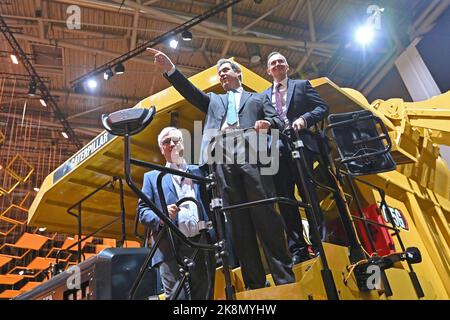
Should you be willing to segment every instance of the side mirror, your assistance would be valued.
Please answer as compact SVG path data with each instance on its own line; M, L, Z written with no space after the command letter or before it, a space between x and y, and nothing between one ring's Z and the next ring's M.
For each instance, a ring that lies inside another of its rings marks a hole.
M416 264L422 262L422 259L420 251L417 247L410 247L406 249L404 254L404 258L408 263L412 264Z

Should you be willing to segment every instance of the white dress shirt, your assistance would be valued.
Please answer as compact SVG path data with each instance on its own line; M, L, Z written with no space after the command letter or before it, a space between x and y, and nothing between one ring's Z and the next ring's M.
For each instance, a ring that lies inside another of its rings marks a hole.
M193 237L199 234L199 229L198 224L199 220L198 211L196 205L192 201L188 201L181 204L179 208L180 210L178 213L178 227L181 232L187 237ZM185 178L180 176L172 175L172 180L177 194L179 199L186 197L196 198L193 182L191 179ZM186 172L187 168L187 165L185 161L179 165L173 163L167 162L166 167Z

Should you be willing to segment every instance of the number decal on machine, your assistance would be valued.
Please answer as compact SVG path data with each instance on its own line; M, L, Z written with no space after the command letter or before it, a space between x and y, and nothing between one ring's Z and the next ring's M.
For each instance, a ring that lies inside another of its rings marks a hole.
M391 214L394 225L398 228L401 228L407 231L409 231L408 223L407 222L404 216L400 210L399 209L388 206L389 210ZM384 219L387 223L389 223L389 219L388 219L385 207L383 206L382 214Z

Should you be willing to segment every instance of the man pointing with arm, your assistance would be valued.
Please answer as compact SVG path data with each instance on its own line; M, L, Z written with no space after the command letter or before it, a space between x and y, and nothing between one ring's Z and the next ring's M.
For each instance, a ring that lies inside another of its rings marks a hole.
M241 86L242 73L240 68L234 61L223 59L219 60L217 64L218 75L225 94L205 93L197 88L178 71L170 59L160 51L150 48L146 50L155 56L155 63L165 71L164 76L186 100L202 111L206 113L205 123L201 146L201 150L207 150L212 138L207 132L231 132L236 129L252 127L257 131L272 128L277 129L282 127L282 123L270 101L266 96L245 91ZM254 289L264 287L266 282L265 273L259 251L257 237L260 241L275 283L279 285L294 282L295 278L292 269L291 257L288 250L282 221L272 205L267 205L247 209L235 210L226 213L228 220L231 224L232 236L237 256L240 262L244 281L247 288ZM242 162L217 164L216 170L225 206L265 199L274 195L271 177L261 175L259 166L246 159ZM199 163L200 166L211 162L208 155L202 152ZM249 147L247 141L244 146ZM234 159L239 155L234 154Z

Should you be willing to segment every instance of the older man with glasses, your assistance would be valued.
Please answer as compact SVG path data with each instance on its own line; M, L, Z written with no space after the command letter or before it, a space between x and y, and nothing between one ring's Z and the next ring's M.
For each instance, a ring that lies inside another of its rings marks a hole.
M205 196L199 184L189 179L167 173L162 180L162 186L167 205L169 217L185 236L197 243L200 239L199 228L198 224L200 220L207 221L208 217L205 204L201 199ZM153 267L158 265L166 299L172 299L182 277L179 271L180 267L177 262L192 255L195 250L182 243L178 238L173 237L175 250L173 250L167 231L161 239L152 261ZM215 262L213 254L200 249L195 260L195 265L190 274L189 282L183 289L178 299L182 300L186 299L201 300L212 298L212 290L208 292L208 285L214 281ZM197 175L202 177L203 173L196 165L188 165L183 157L184 145L181 131L174 127L165 127L158 136L158 143L161 153L165 157L167 167ZM164 224L155 213L143 201L139 199L138 210L140 222L150 229L154 240ZM154 170L145 173L142 191L162 211L161 203L157 188L157 179L160 171ZM201 207L197 207L192 201L185 202L179 206L175 205L178 200L187 196L197 199ZM209 271L207 266L212 267Z

